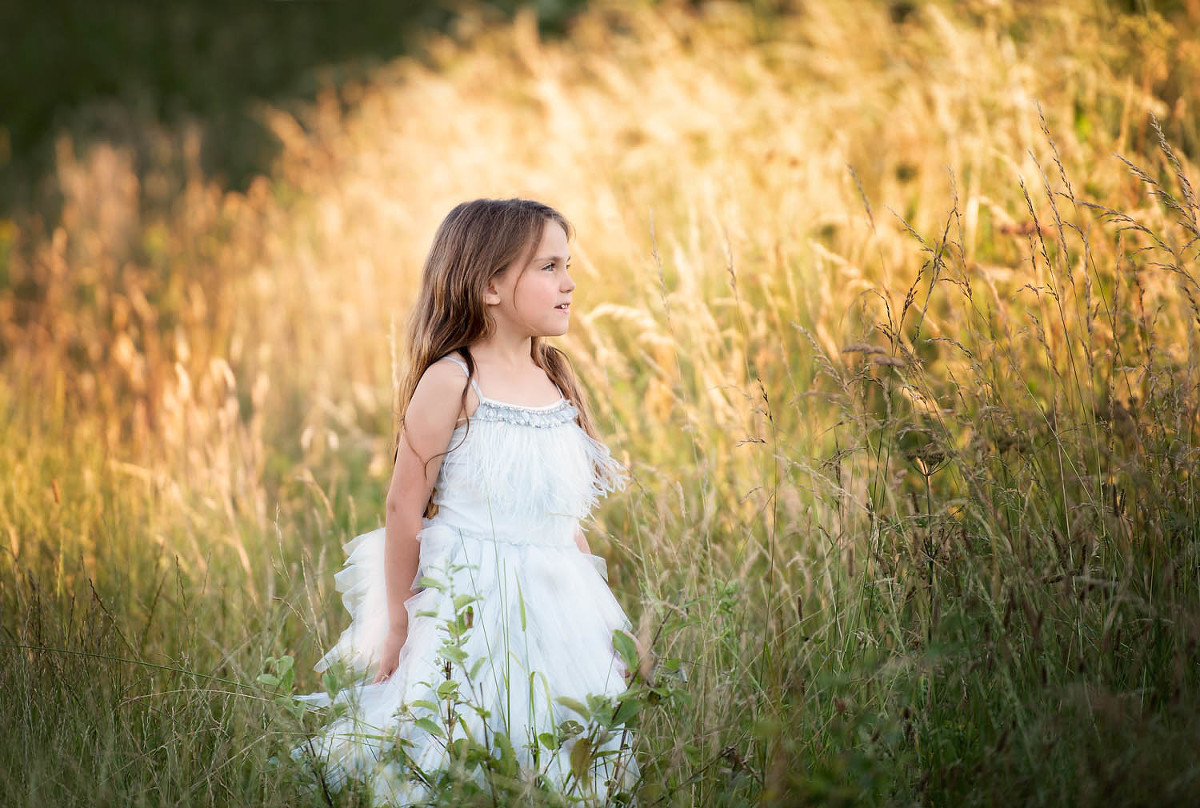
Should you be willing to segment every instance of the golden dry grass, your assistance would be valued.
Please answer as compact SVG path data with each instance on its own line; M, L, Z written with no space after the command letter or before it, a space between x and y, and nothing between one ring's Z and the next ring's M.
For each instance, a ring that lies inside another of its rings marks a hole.
M757 16L738 4L594 4L561 41L540 41L529 15L504 28L462 26L363 83L328 89L303 115L261 110L285 147L279 163L244 194L224 192L198 174L195 136L161 134L162 164L137 166L121 147L61 141L55 184L64 199L59 223L19 220L0 231L6 283L0 284L6 491L0 514L10 565L68 593L92 578L147 603L173 563L188 580L220 580L232 612L268 626L270 648L250 644L263 634L213 633L218 668L236 656L249 679L268 652L310 654L342 619L327 589L341 540L376 523L391 456L391 393L402 327L434 227L456 202L479 196L528 196L549 202L574 221L579 313L564 343L588 387L611 446L633 469L635 486L603 509L599 545L613 557L614 585L647 637L666 620L660 653L694 666L689 707L646 717L650 791L686 805L733 801L965 799L971 779L954 768L1020 746L978 777L996 789L1017 765L1014 789L1036 801L1099 784L1071 768L1092 753L1086 745L1046 764L1061 776L1038 787L1041 723L1079 687L1140 699L1145 711L1114 725L1194 734L1128 673L1140 663L1180 694L1195 693L1194 648L1197 585L1160 565L1186 567L1196 542L1189 466L1196 439L1195 403L1195 201L1180 179L1197 173L1183 151L1174 167L1151 125L1157 117L1173 142L1194 145L1200 53L1189 26L1084 2L925 4L901 20L898 3L807 3L799 13ZM987 679L972 656L950 678L978 726L944 742L958 702L942 701L935 647L994 647L993 631L1012 631L1018 662ZM1139 651L1112 638L1113 624L1142 625L1123 601L1178 627ZM1184 205L1173 211L1115 155L1126 156ZM196 637L167 630L156 652L177 661ZM1051 654L1040 627L1057 618L1064 638ZM128 543L102 548L114 510ZM872 737L864 758L842 756L862 731ZM1178 786L1192 781L1165 763L1163 777ZM1098 588L1110 595L1103 606L1077 595ZM1077 665L1117 657L1091 676ZM951 626L952 613L988 637Z

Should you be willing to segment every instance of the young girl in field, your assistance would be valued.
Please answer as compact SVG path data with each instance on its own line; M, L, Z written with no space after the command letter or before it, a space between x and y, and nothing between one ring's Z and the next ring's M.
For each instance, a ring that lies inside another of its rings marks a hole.
M629 788L637 776L627 732L613 720L617 697L625 688L625 666L613 648L613 633L630 625L607 587L603 561L591 553L579 525L602 496L623 483L623 471L595 436L580 388L564 355L543 340L567 332L575 284L569 269L568 222L552 208L526 200L479 200L457 206L441 224L428 257L409 333L410 365L400 390L401 428L383 527L347 543L348 561L335 578L353 622L317 666L362 675L360 684L307 700L334 705L335 720L294 755L312 757L326 783L339 788L348 776L366 783L377 803L407 806L476 787L517 798L535 787L592 804Z

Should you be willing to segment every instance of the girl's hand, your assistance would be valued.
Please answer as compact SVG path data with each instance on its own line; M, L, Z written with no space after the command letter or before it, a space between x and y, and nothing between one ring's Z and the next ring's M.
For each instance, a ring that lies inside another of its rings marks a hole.
M575 531L574 539L577 546L582 553L590 555L591 553L589 544L584 534L581 529L577 527Z
M404 644L407 634L407 628L391 628L382 646L378 671L373 683L379 683L387 680L397 668L399 653Z

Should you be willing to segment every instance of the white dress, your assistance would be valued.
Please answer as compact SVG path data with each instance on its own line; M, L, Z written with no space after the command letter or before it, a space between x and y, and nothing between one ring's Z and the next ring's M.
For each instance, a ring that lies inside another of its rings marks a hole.
M531 782L592 804L631 787L637 776L630 733L610 721L625 686L625 666L613 647L613 630L630 628L628 619L608 588L603 559L582 553L574 541L575 531L602 495L624 484L623 468L576 423L577 410L565 399L544 407L519 406L488 399L474 386L480 402L472 417L454 430L435 485L436 515L423 521L415 595L408 599L409 628L396 671L386 682L371 684L388 627L383 527L347 542L348 562L334 578L353 621L316 669L341 668L356 682L330 698L322 693L301 697L312 704L331 705L334 717L314 739L293 751L294 758L309 758L331 788L340 788L348 777L363 780L379 805L418 805L436 796L438 780L456 763L465 754L461 739L470 738L506 764L488 775L477 762L467 775L485 789L528 787ZM583 738L587 754L571 754Z

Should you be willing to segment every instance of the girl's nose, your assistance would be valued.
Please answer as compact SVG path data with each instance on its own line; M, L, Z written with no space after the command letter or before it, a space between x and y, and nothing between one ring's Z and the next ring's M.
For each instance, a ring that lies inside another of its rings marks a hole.
M577 286L570 274L564 271L564 281L561 289L565 292L571 292Z

